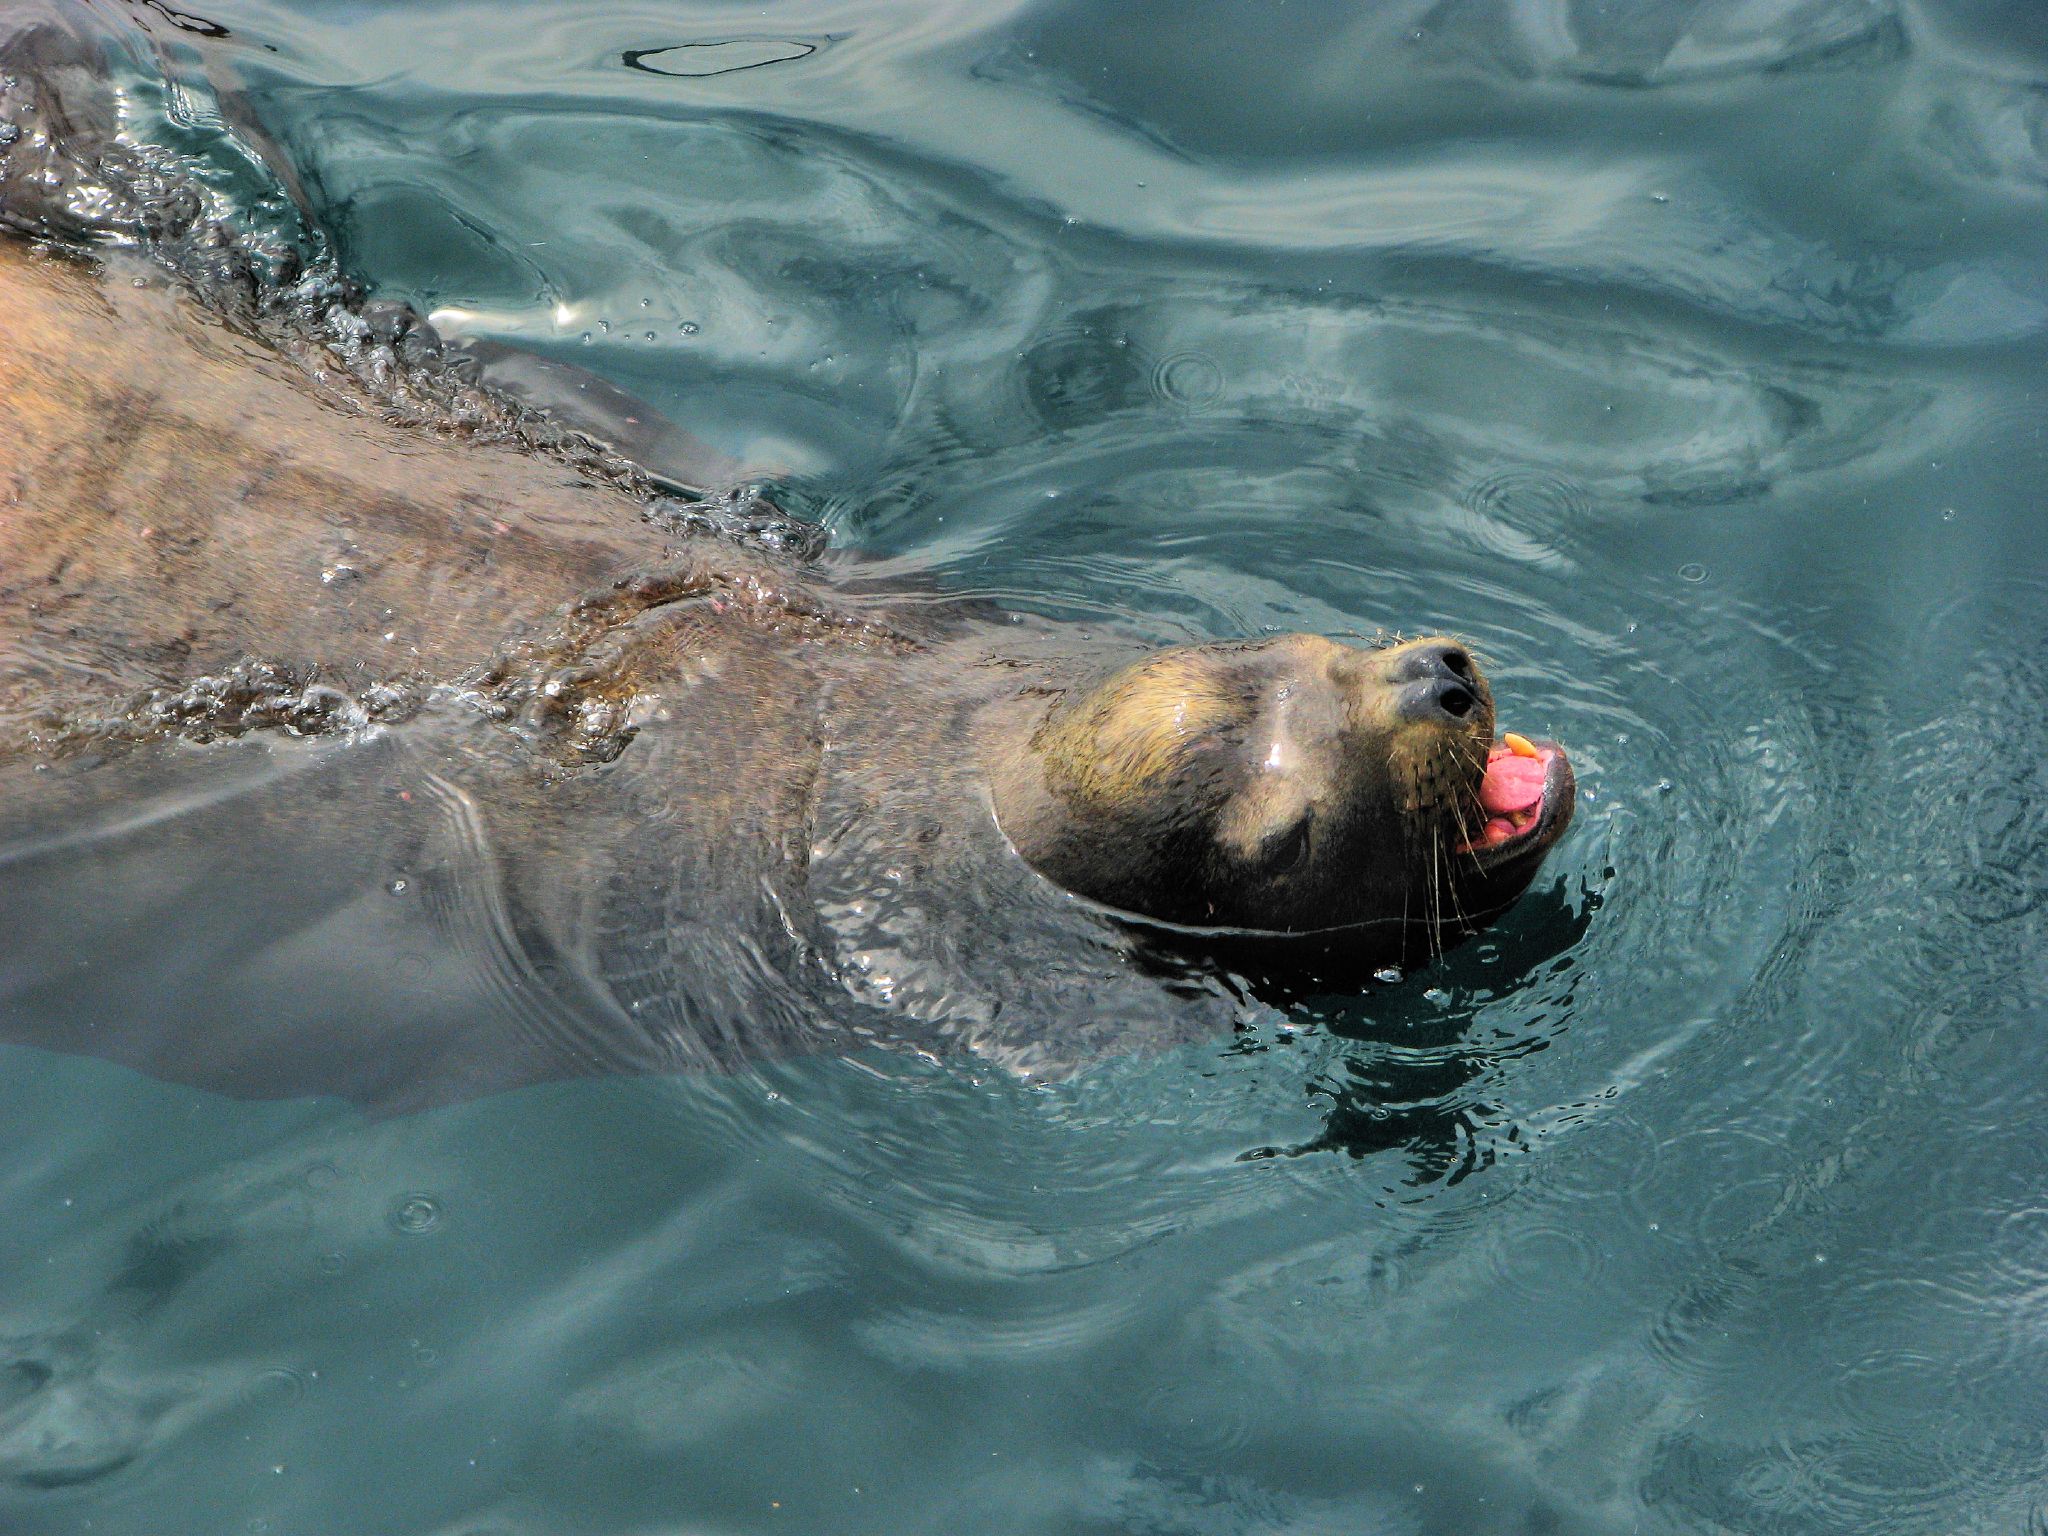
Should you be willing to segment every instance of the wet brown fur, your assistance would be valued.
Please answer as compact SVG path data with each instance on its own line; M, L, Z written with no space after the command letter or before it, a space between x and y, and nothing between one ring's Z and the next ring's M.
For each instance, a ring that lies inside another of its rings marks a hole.
M19 742L33 712L57 699L71 715L115 708L138 690L216 672L249 655L315 666L347 687L408 678L442 678L484 665L507 632L541 622L578 590L603 587L665 557L664 539L626 512L620 497L517 451L396 427L339 393L321 399L319 383L258 341L232 331L152 278L103 280L87 265L0 240L0 747Z

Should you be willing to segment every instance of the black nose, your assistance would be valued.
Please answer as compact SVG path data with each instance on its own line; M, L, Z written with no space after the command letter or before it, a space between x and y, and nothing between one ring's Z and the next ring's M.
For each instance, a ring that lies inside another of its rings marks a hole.
M1401 694L1401 711L1409 718L1463 721L1480 707L1473 664L1468 651L1449 642L1432 642L1407 651L1395 665L1394 677L1404 684Z

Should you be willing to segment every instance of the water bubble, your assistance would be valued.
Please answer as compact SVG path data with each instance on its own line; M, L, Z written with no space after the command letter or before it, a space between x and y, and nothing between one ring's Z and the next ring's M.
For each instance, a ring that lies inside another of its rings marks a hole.
M698 335L701 327L695 321L684 321L677 326L678 332L686 337Z
M1704 565L1694 562L1680 567L1678 574L1683 580L1696 583L1704 581L1708 573Z
M394 1204L390 1216L391 1225L403 1235L416 1236L430 1234L439 1228L443 1218L442 1207L433 1197L423 1194L412 1194L403 1197Z

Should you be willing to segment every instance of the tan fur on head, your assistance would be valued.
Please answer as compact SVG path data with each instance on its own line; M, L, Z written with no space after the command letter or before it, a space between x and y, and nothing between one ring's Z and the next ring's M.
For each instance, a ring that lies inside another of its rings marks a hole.
M1031 745L1043 758L1048 785L1081 805L1105 808L1122 804L1176 772L1192 742L1242 713L1242 701L1201 651L1167 651L1117 676L1092 692L1079 710L1047 721Z

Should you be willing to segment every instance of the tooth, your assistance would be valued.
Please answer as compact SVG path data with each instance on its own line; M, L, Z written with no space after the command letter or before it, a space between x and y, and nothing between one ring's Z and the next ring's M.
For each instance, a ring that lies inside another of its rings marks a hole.
M1539 751L1527 738L1511 731L1503 735L1504 744L1517 756L1534 759L1541 757Z

